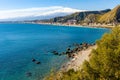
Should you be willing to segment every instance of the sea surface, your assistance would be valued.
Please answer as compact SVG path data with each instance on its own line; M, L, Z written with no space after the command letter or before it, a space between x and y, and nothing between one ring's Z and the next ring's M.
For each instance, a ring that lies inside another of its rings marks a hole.
M55 70L59 69L61 65L68 61L68 58L65 56L58 56L54 55L51 52L55 50L60 52L65 51L67 47L75 43L80 43L84 42L93 43L97 40L100 39L103 34L110 31L109 29L101 28L94 28L72 27L56 26L50 25L30 24L20 24L6 23L2 24L1 22L0 27L0 80L41 80L53 70ZM37 64L33 62L32 63L32 58L35 58L36 60L41 62L41 64ZM32 73L30 74L28 76L28 73Z

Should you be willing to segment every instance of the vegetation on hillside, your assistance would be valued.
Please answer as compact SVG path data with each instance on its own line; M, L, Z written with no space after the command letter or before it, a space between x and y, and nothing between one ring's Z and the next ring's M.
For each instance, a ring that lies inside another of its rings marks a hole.
M108 33L103 36L101 40L97 41L97 45L98 47L97 49L92 51L92 56L91 54L90 60L88 63L86 60L83 66L83 69L82 74L86 76L84 77L83 75L83 78L88 78L90 80L119 80L120 78L120 66L119 68L120 64L120 28L118 27L117 27L113 29L111 33Z
M78 23L84 20L88 15L93 14L104 14L110 11L110 9L105 9L107 10L95 11L91 11L79 12L69 15L62 17L56 17L49 20L43 20L46 22L57 22L64 23L68 21L69 20L73 20L71 19L76 20L77 20L77 24Z
M97 44L97 49L92 51L91 54L89 61L85 61L83 64L82 69L81 69L78 71L70 70L67 72L63 72L61 77L60 75L53 73L55 74L53 74L48 77L47 76L47 80L120 80L120 27L116 27L109 33L104 34L104 35L101 39L96 42Z
M116 7L111 11L107 13L100 17L99 22L104 23L110 23L115 22L113 23L118 22L120 22L120 5L119 5Z
M93 23L98 22L99 18L101 15L99 14L90 14L82 21L85 23Z
M87 23L87 24L92 23L96 23L107 24L116 25L120 23L120 5L118 5L118 6L111 10L109 9L104 10L100 11L91 11L79 12L69 15L62 17L57 17L47 20L43 20L44 22L59 23L65 23L70 20L76 20L77 21L76 24L80 24Z

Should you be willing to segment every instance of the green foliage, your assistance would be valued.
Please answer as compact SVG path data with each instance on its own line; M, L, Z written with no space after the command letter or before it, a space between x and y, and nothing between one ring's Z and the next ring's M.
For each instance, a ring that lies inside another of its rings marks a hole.
M101 15L99 14L90 14L84 19L84 23L93 23L98 22L99 18Z
M77 23L79 23L83 21L84 21L84 19L88 16L89 17L88 15L92 14L90 15L95 14L95 19L97 18L97 15L106 13L110 11L110 9L105 9L107 10L97 11L91 11L79 12L73 13L73 14L61 17L56 17L49 20L44 21L47 22L58 22L63 23L67 22L67 21L72 19L77 20ZM93 15L93 17L94 17L94 16ZM92 18L90 18L90 19L91 19ZM95 21L95 20L94 20L94 21Z
M113 29L111 33L108 33L103 36L101 40L97 41L97 45L98 47L97 49L92 51L92 57L91 55L90 60L89 62L85 62L83 66L83 68L84 72L89 79L90 80L119 80L120 78L120 66L119 68L120 64L120 28L118 27L117 27Z
M120 21L120 5L119 5L110 11L110 9L99 11L89 11L81 12L73 13L73 14L61 17L56 17L49 20L44 21L47 22L56 22L65 23L69 20L73 20L71 19L76 20L77 20L78 25L80 22L81 24L84 23L88 23L86 24L91 23L101 23L110 24L108 23L113 24L118 24Z

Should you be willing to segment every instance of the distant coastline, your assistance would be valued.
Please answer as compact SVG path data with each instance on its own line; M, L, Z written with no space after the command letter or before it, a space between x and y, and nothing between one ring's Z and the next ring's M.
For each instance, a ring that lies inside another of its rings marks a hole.
M7 21L5 22L0 22L0 24L5 23L9 23L9 24L13 23L18 24L16 23L21 24L37 24L48 25L59 26L72 27L76 27L80 28L78 27L89 28L103 28L101 29L106 28L110 29L116 26L103 25L99 25L101 24L97 25L92 24L90 25L82 25L78 24L80 25L76 24L70 24L70 25L59 23L50 23L40 22L38 23L29 21L25 22L27 21Z
M110 29L116 26L101 25L79 25L75 24L71 25L73 24L70 25L58 23L46 23L38 22L40 23L32 22L20 22L23 23L32 24L36 24L49 25L61 26L70 27L79 27L77 28L81 27L85 28L83 27L88 28L106 28Z
M59 24L54 23L49 25L52 25L63 26L76 27L82 27L95 28L112 28L116 26L114 26L102 25L76 25L78 24L70 25L64 24L60 24ZM41 24L43 23L39 23L37 24ZM45 23L44 23L42 24L47 24Z

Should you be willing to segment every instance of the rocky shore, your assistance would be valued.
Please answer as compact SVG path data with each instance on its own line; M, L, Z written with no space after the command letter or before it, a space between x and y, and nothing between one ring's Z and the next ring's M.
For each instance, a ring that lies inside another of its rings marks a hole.
M79 51L78 54L77 53L73 59L72 59L67 63L63 65L62 66L60 70L63 72L65 72L71 69L74 69L75 71L80 69L81 66L85 60L89 60L89 57L92 50L97 48L97 46L95 45L93 46L91 46L85 50Z
M72 69L75 71L76 71L80 70L82 66L81 66L85 60L89 60L89 56L90 58L91 52L92 50L97 48L97 45L92 45L94 46L90 46L86 49L84 49L80 51L76 54L76 52L74 57L75 58L73 58L69 61L61 66L60 70L56 72L52 73L49 73L51 74L47 76L42 80L49 80L47 79L53 80L52 78L54 78L54 80L55 80L59 80L63 75L63 73L67 72ZM73 52L73 54L74 54L74 53Z

